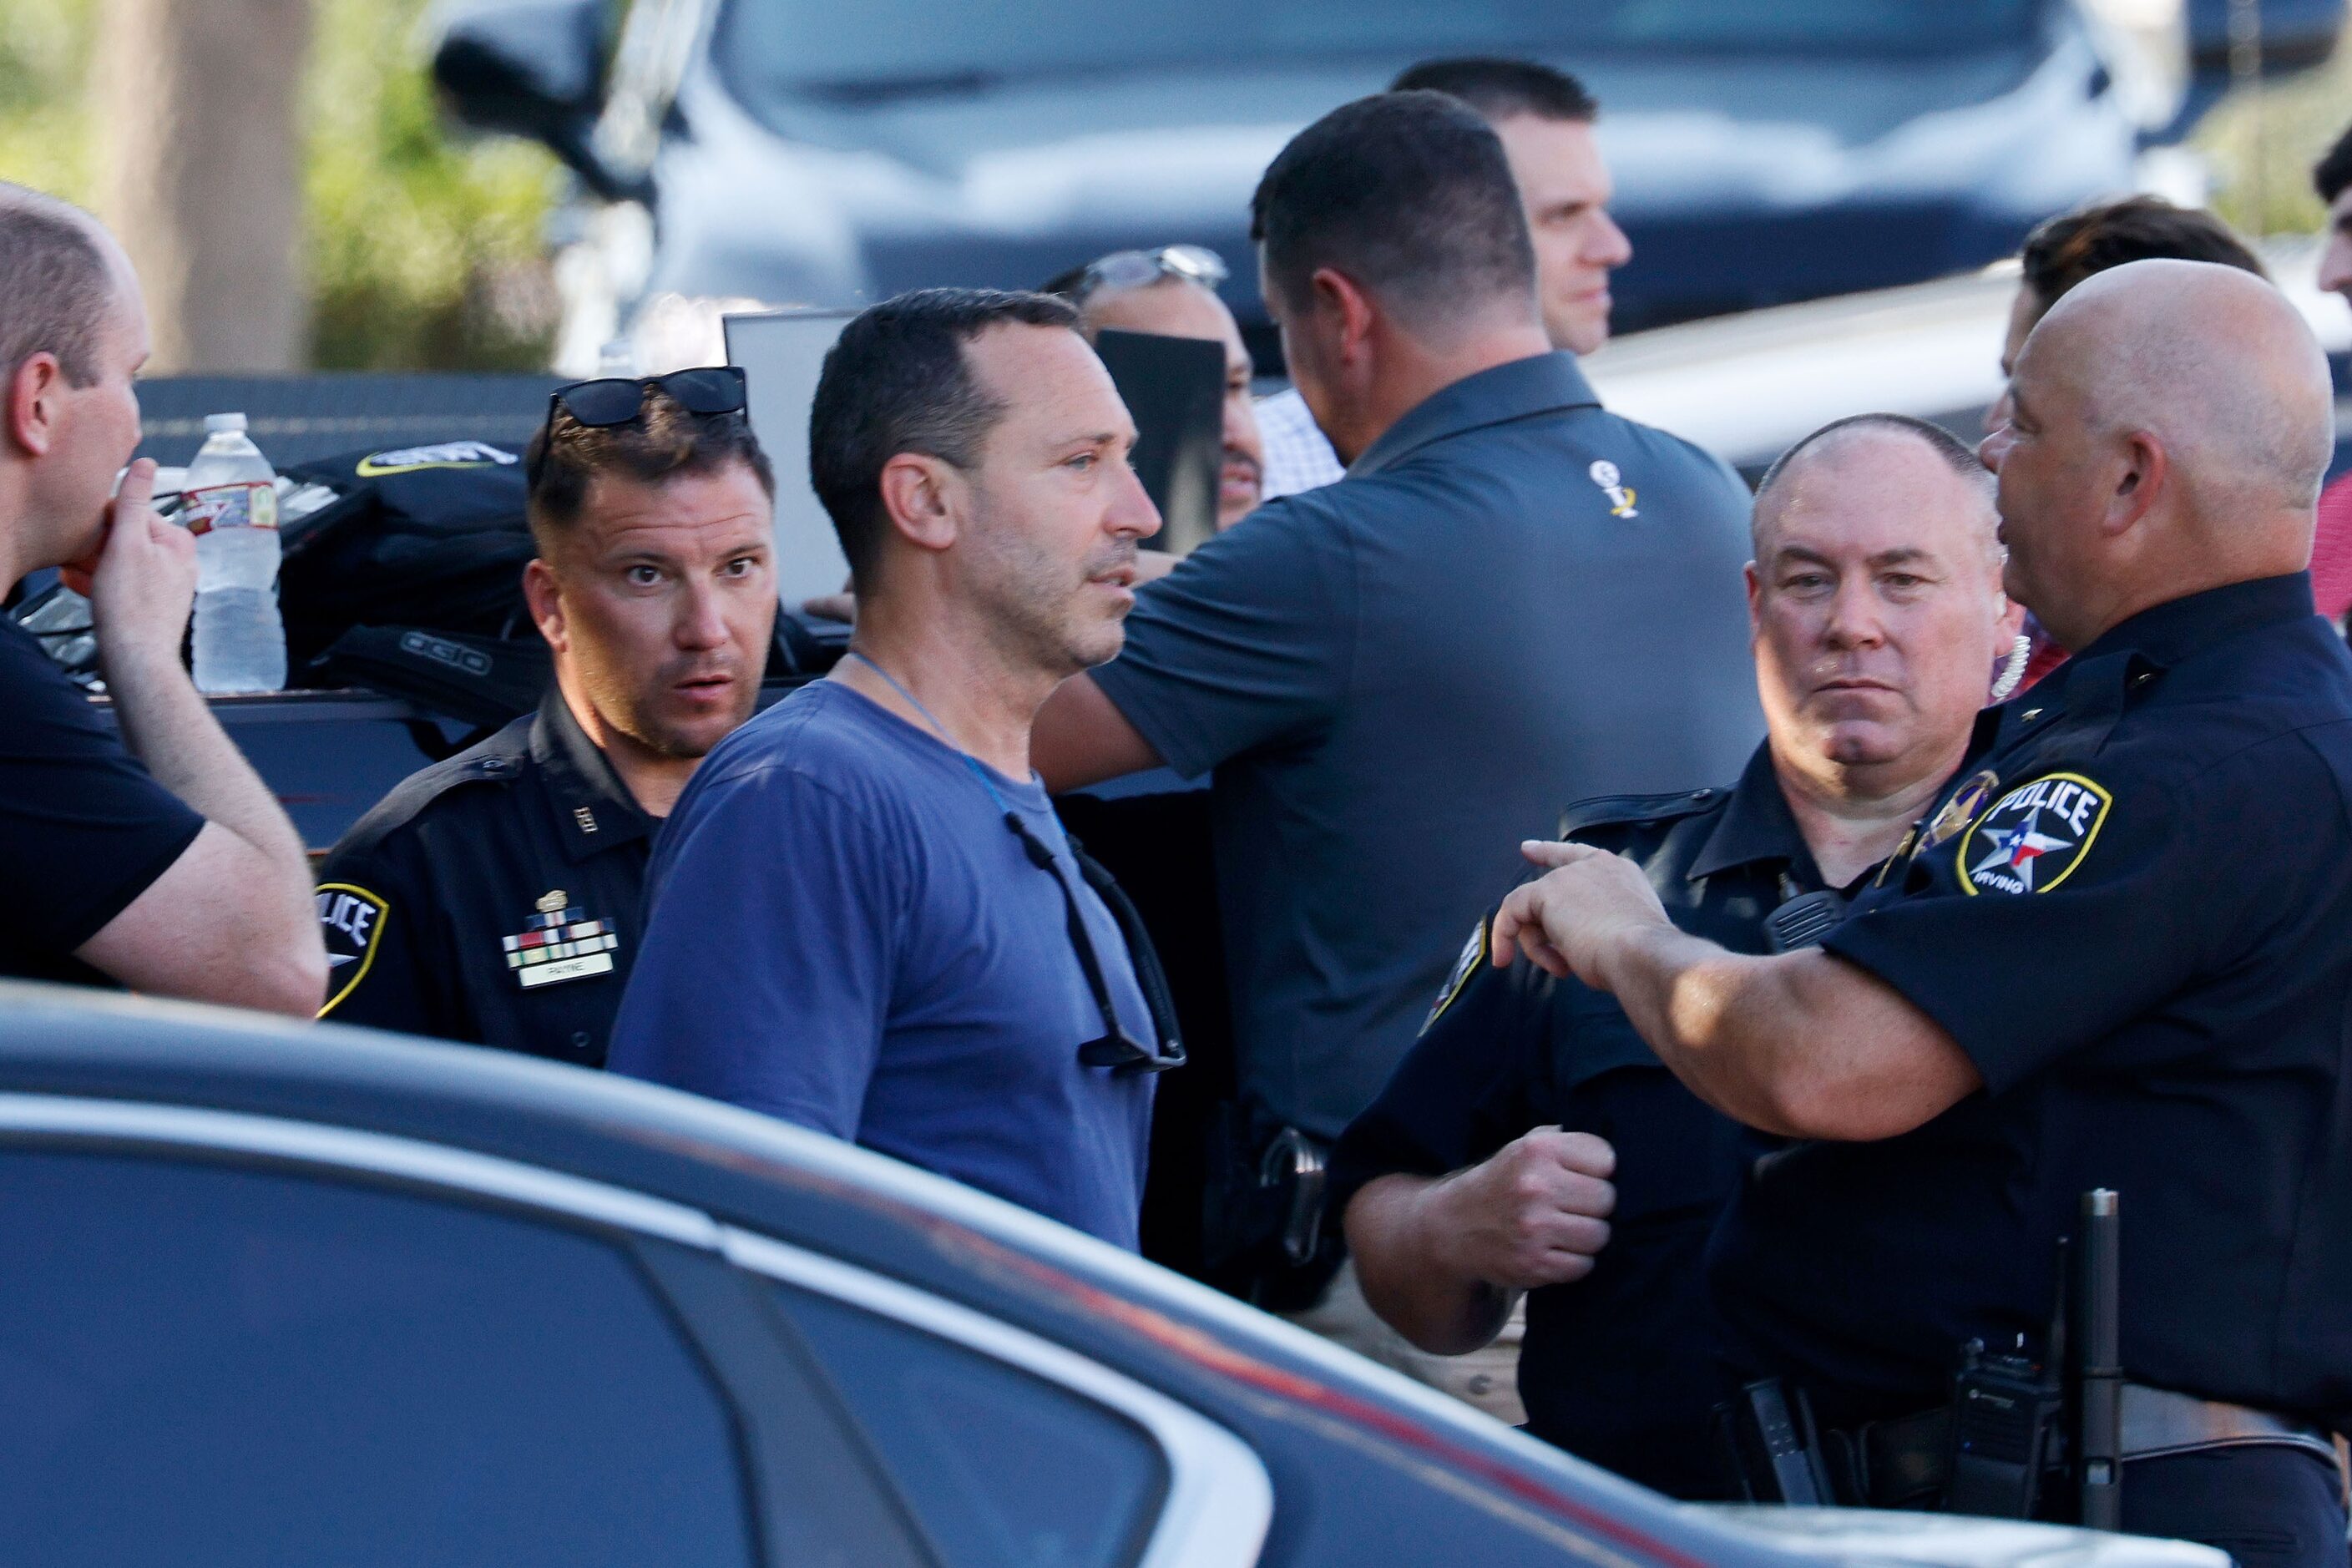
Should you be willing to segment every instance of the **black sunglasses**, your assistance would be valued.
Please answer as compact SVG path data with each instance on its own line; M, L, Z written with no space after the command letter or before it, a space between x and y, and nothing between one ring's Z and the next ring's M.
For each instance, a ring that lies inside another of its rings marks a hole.
M737 366L692 368L646 378L601 378L580 381L556 389L551 393L547 423L551 429L558 409L583 426L603 428L625 425L642 416L648 395L657 391L691 414L700 416L740 413L746 409L746 381L743 370Z
M1051 849L1010 809L1002 817L1032 862L1054 879L1065 900L1067 931L1104 1028L1105 1034L1078 1047L1078 1058L1082 1065L1112 1068L1117 1074L1158 1073L1185 1065L1186 1058L1168 986L1138 911L1109 873L1084 851L1074 837L1065 836L1082 877L1105 902L1129 947L1135 974L1152 1018L1156 1045L1136 1040L1118 1019L1101 963L1074 890L1058 868Z

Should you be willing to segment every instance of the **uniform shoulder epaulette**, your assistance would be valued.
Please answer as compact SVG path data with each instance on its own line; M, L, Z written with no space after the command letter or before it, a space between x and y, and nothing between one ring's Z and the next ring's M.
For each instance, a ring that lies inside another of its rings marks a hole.
M1664 821L1705 811L1717 803L1729 792L1720 788L1711 787L1654 795L1623 795L1595 797L1573 804L1561 813L1557 836L1564 839L1601 826L1630 826Z
M358 820L346 837L346 843L355 847L375 843L409 824L442 796L472 784L504 784L519 775L529 756L529 718L525 718L461 752L429 765L404 779Z

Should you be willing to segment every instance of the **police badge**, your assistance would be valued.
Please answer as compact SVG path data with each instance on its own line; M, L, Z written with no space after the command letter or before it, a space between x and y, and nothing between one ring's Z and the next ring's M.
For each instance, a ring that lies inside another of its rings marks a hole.
M1940 845L1963 830L1979 816L1999 785L1998 774L1987 768L1969 778L1937 814L1929 825L1920 848L1924 850Z
M2113 801L2109 793L2082 774L2061 773L2047 775L2010 792L1979 819L1961 840L1955 869L1963 891L1971 895L1986 892L2014 894L2048 892L2063 882L2086 857Z
M1425 1018L1420 1032L1425 1034L1466 987L1487 952L1487 919L1482 917L1439 991L1436 1002Z

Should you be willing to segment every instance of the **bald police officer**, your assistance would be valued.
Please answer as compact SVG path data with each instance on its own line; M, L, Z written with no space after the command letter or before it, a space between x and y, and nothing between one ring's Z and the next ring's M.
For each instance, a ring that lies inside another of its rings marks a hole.
M2352 1421L2352 653L2315 613L2307 573L2315 501L2331 447L2327 366L2298 313L2262 279L2212 264L2151 259L2081 283L2035 325L2014 365L2010 416L1983 447L1999 478L2009 585L2076 656L2030 694L1986 715L1972 756L1874 889L1820 950L1748 957L1675 930L1634 867L1582 846L1529 845L1529 858L1557 869L1511 894L1496 918L1495 947L1615 994L1656 1055L1717 1110L1799 1143L1751 1174L1712 1245L1712 1285L1748 1370L1782 1374L1808 1391L1824 1425L1924 1477L1949 1449L1928 1436L1964 1341L2044 1354L2058 1238L2086 1188L2122 1194L2123 1526L2224 1545L2244 1564L2342 1564L2346 1525L2329 1431Z
M777 602L771 565L772 473L744 416L740 372L721 368L647 380L587 382L560 390L526 457L529 517L540 554L526 569L525 589L534 619L553 653L555 681L537 713L404 782L348 833L329 858L317 896L333 968L323 1016L600 1066L641 931L640 910L653 837L704 753L749 717L756 703Z

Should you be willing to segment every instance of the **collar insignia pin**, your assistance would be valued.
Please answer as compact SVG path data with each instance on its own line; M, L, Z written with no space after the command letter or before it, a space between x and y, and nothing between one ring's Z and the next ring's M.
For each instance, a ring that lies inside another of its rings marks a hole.
M1617 465L1606 459L1593 461L1588 470L1589 476L1611 503L1610 516L1630 519L1639 515L1634 506L1637 491L1622 483L1622 476Z

